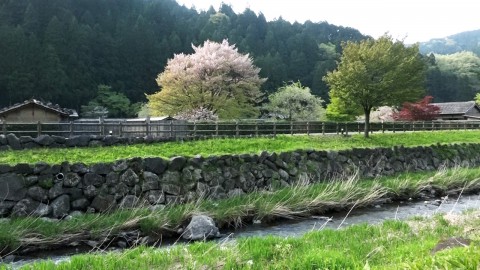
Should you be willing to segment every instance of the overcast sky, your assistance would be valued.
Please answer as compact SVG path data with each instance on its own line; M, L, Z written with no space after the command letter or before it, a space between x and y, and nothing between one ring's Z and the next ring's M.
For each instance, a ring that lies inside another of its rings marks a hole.
M301 23L307 20L314 22L326 21L332 24L356 28L362 33L376 38L387 32L395 38L401 39L405 38L406 43L426 41L433 38L439 38L465 31L480 29L480 0L474 0L353 0L228 0L177 0L177 2L188 7L194 6L198 10L206 10L212 5L217 11L221 2L230 4L237 13L242 12L247 7L258 13L262 12L269 22L279 17L292 22L297 21Z

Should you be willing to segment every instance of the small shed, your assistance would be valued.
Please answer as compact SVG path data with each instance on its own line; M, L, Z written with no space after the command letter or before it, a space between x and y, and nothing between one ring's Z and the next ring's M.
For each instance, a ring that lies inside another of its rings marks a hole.
M61 108L58 104L55 104L42 102L36 99L29 99L22 103L18 103L11 106L0 109L0 121L4 122L13 123L20 123L43 122L60 122L69 121L78 118L78 115L76 111L72 109Z
M465 102L456 102L434 103L430 104L440 107L440 113L436 120L478 120L480 117L480 108L475 101L467 101Z

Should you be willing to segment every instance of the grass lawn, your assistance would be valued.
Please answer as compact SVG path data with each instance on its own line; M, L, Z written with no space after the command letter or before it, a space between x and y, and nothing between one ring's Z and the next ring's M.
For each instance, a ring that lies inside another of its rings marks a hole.
M355 134L350 137L336 136L292 136L284 135L271 138L212 139L206 140L183 142L173 142L157 144L144 144L108 147L84 148L39 149L15 151L0 151L0 164L34 163L42 161L52 164L58 164L64 161L69 161L70 163L81 162L88 164L113 161L133 157L152 157L150 156L169 158L175 156L193 156L198 154L204 156L231 154L257 154L264 150L271 152L285 152L299 149L336 150L358 148L389 147L402 145L407 147L412 146L454 143L480 143L480 131L444 131L405 133L398 133L372 134L370 138L365 138L361 135Z

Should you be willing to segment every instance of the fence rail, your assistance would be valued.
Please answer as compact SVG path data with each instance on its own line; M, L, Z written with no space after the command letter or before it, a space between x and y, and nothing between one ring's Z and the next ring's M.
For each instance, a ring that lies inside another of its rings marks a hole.
M191 122L175 120L157 121L146 121L116 120L106 119L104 120L77 121L58 123L37 122L33 123L16 123L0 122L2 134L14 133L18 136L39 136L43 134L71 137L77 135L112 135L124 137L140 137L147 136L173 138L205 136L225 136L232 137L286 134L343 134L362 133L364 129L364 123L358 122L340 122L300 121L292 122L264 121L209 122ZM430 122L393 122L371 123L370 132L405 132L447 130L461 130L480 129L480 121L434 121Z

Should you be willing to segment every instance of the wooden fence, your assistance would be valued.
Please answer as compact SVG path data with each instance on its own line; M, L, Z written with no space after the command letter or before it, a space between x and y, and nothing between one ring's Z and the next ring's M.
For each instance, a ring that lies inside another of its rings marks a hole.
M175 120L155 121L139 121L110 119L98 120L76 121L60 123L16 123L0 122L2 134L14 133L18 136L38 136L43 134L56 135L67 137L78 135L113 135L125 137L135 137L146 136L176 138L187 137L211 137L222 136L231 137L254 136L285 134L343 134L362 133L364 129L364 123L358 122L333 122L307 121L295 122L261 121L209 122L191 122ZM447 130L461 130L480 129L480 121L434 121L432 122L395 122L371 123L371 132L405 132Z

